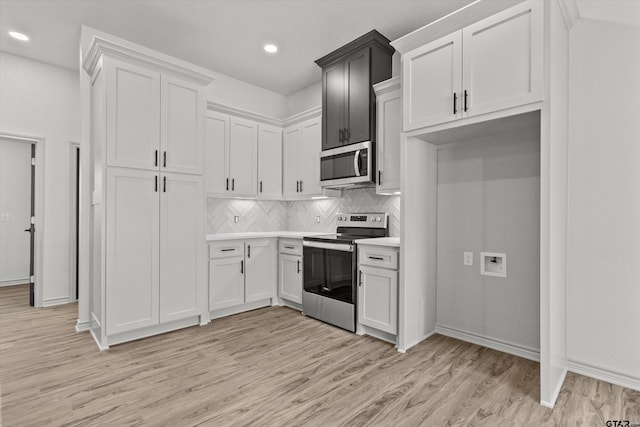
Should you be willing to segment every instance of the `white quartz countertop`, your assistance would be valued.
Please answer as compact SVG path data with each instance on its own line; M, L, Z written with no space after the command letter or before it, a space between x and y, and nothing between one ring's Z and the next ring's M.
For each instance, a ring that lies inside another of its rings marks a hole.
M396 247L400 247L400 238L396 237L378 237L380 238L375 238L361 239L355 240L355 244L362 244L378 246Z
M263 238L276 238L280 237L285 238L297 238L302 239L302 237L326 234L330 234L330 232L316 232L294 231L273 231L269 232L252 232L230 233L224 233L206 234L206 241L240 240L242 239Z

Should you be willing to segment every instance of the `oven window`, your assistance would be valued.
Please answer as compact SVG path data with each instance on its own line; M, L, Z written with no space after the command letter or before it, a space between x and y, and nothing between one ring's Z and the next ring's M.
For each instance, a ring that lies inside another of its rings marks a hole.
M354 166L354 160L355 152L348 152L342 154L321 158L321 180L325 180L349 178L357 176ZM368 164L367 157L368 150L364 149L360 151L359 167L360 171L359 172L360 176L364 176L368 174L367 167Z
M304 247L304 289L305 291L349 303L355 303L354 299L355 297L353 277L353 256L354 252L350 252L308 247Z

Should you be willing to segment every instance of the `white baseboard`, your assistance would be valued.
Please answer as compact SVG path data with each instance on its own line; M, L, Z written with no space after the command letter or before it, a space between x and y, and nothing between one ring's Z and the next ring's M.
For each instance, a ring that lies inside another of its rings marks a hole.
M59 298L54 298L43 300L42 305L42 307L48 307L65 304L69 303L69 298L67 297L63 297Z
M556 385L556 387L551 396L551 401L547 401L541 400L540 403L542 406L553 409L565 380L568 371L567 369L563 369L561 374L561 378Z
M424 335L416 340L406 344L405 347L403 347L397 346L397 351L404 354L408 350L414 346L427 339L436 333L438 331L433 331L429 332Z
M573 360L568 360L568 368L570 372L582 375L638 391L640 391L640 379L631 375L617 372L602 368L597 367L581 362Z
M538 362L540 361L540 355L539 350L492 338L482 336L469 332L441 325L436 325L436 333L469 342L496 350L515 355L520 357Z
M10 286L21 285L29 284L29 279L28 277L24 279L0 281L0 287Z
M80 321L78 318L75 326L76 332L81 332L90 330L90 322L88 321Z

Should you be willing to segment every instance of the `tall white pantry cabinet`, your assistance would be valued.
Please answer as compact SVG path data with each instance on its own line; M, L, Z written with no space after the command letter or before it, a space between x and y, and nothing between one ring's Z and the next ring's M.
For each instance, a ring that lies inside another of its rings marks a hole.
M95 36L83 60L83 67L91 78L91 114L90 119L92 182L91 283L89 288L90 328L100 347L107 348L111 345L188 326L207 322L204 214L204 138L206 111L205 86L213 79L198 68L142 47L120 40Z

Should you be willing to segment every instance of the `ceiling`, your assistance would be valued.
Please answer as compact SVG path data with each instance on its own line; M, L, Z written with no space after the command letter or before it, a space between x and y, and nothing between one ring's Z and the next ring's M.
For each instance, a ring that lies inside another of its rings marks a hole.
M86 25L229 76L284 95L289 95L321 80L320 68L313 61L375 28L391 40L404 35L472 2L472 0L0 0L0 50L74 70L78 70L78 47L81 25ZM23 32L32 38L26 43L13 40L6 33L11 30ZM279 53L269 55L262 50L267 41L279 45Z

